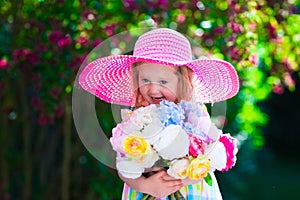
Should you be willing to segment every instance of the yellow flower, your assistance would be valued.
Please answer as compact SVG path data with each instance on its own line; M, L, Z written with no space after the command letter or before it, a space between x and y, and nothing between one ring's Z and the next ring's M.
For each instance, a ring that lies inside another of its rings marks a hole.
M141 137L137 136L128 136L124 139L123 144L123 148L126 154L127 154L130 156L134 157L143 155L147 153L147 149L149 148L149 144Z
M192 180L198 180L207 176L208 173L210 168L210 160L207 158L198 158L200 157L193 159L188 167L187 171L188 175L188 177Z

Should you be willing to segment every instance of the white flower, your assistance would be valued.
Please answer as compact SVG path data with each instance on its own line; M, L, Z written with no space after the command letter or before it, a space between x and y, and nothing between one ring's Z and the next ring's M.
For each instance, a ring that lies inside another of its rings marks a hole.
M126 178L130 178L134 179L140 177L144 171L144 168L139 164L134 161L134 160L121 159L117 161L116 167L119 173Z
M185 157L186 158L177 159L172 162L168 170L167 171L168 174L173 177L177 179L183 179L187 177L187 169L190 163L189 159Z
M133 114L130 119L131 123L135 123L134 124L142 129L143 128L151 123L153 119L158 117L157 114L157 109L156 105L152 105L152 104L146 107L143 107L139 108L133 112Z
M205 151L205 155L210 159L211 163L211 171L213 171L216 169L220 171L224 168L226 167L227 158L226 154L226 150L224 146L220 141L216 141L216 142L209 144L206 150Z
M172 160L176 158L180 158L183 157L188 154L189 144L189 138L186 132L178 125L169 125L161 132L159 141L158 142L154 144L154 148L159 154L162 158L168 160Z
M207 135L213 140L215 141L219 139L221 134L222 134L222 130L218 129L216 125L215 124L211 122L209 127Z
M159 158L158 154L151 148L151 150L149 149L145 155L134 157L133 159L139 164L143 167L145 168L149 168L152 167Z
M128 109L121 109L121 117L122 121L126 121L132 116L133 112L132 110Z
M135 134L141 130L141 127L137 126L138 125L134 123L127 121L129 122L125 122L121 123L123 124L123 131L127 133L127 135L131 134Z
M147 126L146 126L142 132L142 134L145 140L151 144L153 144L159 140L161 133L164 127L163 125L158 118L154 118L152 122Z

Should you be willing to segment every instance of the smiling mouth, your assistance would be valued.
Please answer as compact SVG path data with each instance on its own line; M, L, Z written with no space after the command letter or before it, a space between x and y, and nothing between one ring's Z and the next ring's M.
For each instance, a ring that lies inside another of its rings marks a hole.
M154 101L161 101L165 99L164 97L152 97L150 98Z

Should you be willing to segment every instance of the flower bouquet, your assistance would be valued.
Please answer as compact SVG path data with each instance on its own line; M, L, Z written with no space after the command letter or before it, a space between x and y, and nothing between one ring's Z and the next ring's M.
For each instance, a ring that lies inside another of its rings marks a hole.
M177 104L164 100L157 105L152 104L148 106L139 108L133 111L126 109L121 110L122 120L112 131L112 136L110 139L113 148L117 153L117 162L116 167L120 174L125 177L134 179L140 177L145 172L151 171L154 166L165 168L170 176L179 179L188 178L194 180L204 179L211 187L212 180L208 172L219 171L226 171L234 166L236 161L237 145L237 140L229 134L224 134L211 122L210 117L204 104L186 101L182 101ZM179 191L171 196L179 199L181 195ZM146 194L144 200L150 196Z

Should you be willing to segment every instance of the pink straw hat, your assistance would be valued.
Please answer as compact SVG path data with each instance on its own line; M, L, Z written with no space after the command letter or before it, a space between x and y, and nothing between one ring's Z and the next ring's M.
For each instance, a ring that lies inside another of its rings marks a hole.
M131 64L138 62L146 62L171 66L186 66L193 70L195 77L193 81L194 91L193 100L204 103L210 103L222 101L230 98L236 95L239 89L239 82L236 70L231 64L225 61L216 59L203 58L192 61L192 55L191 46L187 38L181 34L173 30L165 28L159 28L147 32L140 36L135 44L133 55L125 55L111 56L99 58L93 61L86 66L81 73L79 79L79 83L83 89L93 94L97 97L107 102L120 105L131 106L135 103L134 91L131 73Z

